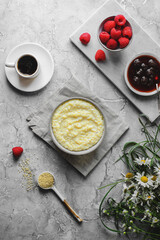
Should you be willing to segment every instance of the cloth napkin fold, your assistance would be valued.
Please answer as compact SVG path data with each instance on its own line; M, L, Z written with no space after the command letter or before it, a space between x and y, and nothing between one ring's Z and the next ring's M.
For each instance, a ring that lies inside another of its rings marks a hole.
M57 93L53 94L45 104L37 111L33 113L27 118L28 124L32 131L41 138L45 141L52 147L56 150L61 152L62 156L83 175L87 176L92 169L96 166L109 150L128 128L128 125L115 113L105 104L104 104L102 99L98 97L93 93L86 87L79 82L76 78L72 76L68 81ZM50 123L52 114L55 108L62 102L70 98L71 97L84 97L90 99L96 103L102 109L104 116L106 120L106 132L103 141L97 150L89 154L81 156L75 156L67 154L59 150L54 144L51 137L50 132Z

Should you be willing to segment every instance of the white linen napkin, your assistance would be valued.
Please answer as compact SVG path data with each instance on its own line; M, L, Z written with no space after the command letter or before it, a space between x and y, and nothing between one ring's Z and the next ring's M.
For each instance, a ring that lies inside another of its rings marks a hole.
M45 104L37 111L33 113L27 118L28 124L32 131L41 138L45 141L56 150L61 152L62 156L83 175L87 176L92 169L96 166L109 150L128 128L128 125L115 113L105 104L104 104L102 99L98 97L93 93L86 87L79 82L76 78L72 76L64 86L57 93L53 94ZM89 154L81 156L75 156L67 154L59 150L54 144L51 137L50 132L50 123L52 114L55 108L62 102L70 98L71 97L84 97L90 99L96 103L102 109L106 122L106 132L103 141L97 150Z

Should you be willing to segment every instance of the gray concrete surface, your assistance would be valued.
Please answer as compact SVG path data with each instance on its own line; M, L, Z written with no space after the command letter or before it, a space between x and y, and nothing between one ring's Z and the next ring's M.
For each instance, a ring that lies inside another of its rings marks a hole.
M143 138L138 120L139 113L110 82L106 81L105 77L94 66L69 40L71 33L85 21L87 17L93 13L106 0L76 0L72 1L56 0L29 0L25 1L21 0L0 0L0 7L0 118L0 237L1 240L37 240L50 240L54 239L59 240L71 240L124 239L116 235L112 236L101 224L98 214L98 208L101 200L107 189L98 190L99 186L109 183L120 177L121 172L125 172L125 168L122 162L112 164L118 158L124 143L131 140L139 141ZM30 113L40 107L42 103L46 101L48 97L66 81L70 78L72 72L76 76L85 84L89 85L92 90L99 96L129 124L130 128L128 132L116 143L112 149L92 172L85 178L79 173L56 152L37 137L27 128L26 119ZM41 44L51 52L55 62L55 72L52 81L42 90L36 93L28 94L21 93L12 87L8 82L5 76L4 67L5 60L10 50L15 46L21 43L30 41L37 42ZM117 0L121 5L142 27L158 44L160 41L160 0ZM20 166L27 159L29 159L29 168L33 174L46 170L54 172L56 180L56 186L66 197L68 201L84 220L83 224L78 224L68 212L53 192L45 192L38 189L35 184L32 190L26 191L26 179ZM12 147L21 145L24 149L22 156L16 161L12 155Z

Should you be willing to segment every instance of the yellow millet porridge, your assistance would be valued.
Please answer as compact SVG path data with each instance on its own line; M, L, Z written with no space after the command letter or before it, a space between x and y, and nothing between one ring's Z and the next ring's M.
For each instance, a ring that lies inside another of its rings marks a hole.
M99 141L103 134L104 128L104 120L102 115L98 109L91 103L85 100L79 99L72 99L65 102L58 107L55 111L52 118L52 128L54 135L59 143L65 148L72 151L80 151L88 149L94 145Z

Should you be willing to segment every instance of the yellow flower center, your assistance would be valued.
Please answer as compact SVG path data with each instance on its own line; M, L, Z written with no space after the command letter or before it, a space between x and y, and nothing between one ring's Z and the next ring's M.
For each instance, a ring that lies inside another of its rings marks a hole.
M142 176L141 179L142 182L147 183L148 182L148 178L146 176Z
M154 222L157 223L158 221L158 219L154 219Z
M143 159L140 161L144 163L147 161Z
M133 173L128 172L126 175L126 178L132 178L134 176Z
M158 177L154 175L151 179L152 181L156 181L157 178Z
M152 197L150 196L146 197L149 199Z

